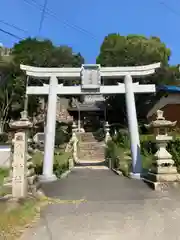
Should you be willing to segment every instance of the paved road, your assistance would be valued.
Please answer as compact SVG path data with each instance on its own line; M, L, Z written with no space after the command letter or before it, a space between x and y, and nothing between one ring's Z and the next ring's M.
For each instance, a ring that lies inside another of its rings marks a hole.
M68 203L49 205L41 214L41 219L35 228L27 231L22 240L113 240L134 240L138 239L155 240L170 240L175 240L180 239L180 191L163 192L155 192L148 188L143 182L136 180L132 180L118 176L109 170L74 169L72 173L65 179L44 186L44 190L48 196L66 200L75 200L84 199L88 201L80 203Z

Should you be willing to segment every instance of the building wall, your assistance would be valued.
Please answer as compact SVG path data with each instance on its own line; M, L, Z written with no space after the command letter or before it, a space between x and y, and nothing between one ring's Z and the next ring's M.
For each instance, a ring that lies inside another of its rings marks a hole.
M158 109L162 109L169 104L169 105L173 105L180 104L180 94L178 93L169 93L159 99L150 110L147 115L147 118L151 117L154 113L156 113Z
M164 111L164 117L168 120L173 121L177 121L177 125L175 126L180 127L180 104L169 104L167 105L160 109L160 110ZM156 119L156 115L155 113L150 117L148 117L148 120L149 122Z

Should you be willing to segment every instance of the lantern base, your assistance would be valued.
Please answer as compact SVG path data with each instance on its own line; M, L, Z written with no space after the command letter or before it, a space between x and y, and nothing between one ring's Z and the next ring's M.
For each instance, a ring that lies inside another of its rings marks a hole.
M159 174L149 172L147 176L144 178L144 182L148 184L153 190L161 191L162 190L166 190L173 187L180 187L180 174L177 173Z

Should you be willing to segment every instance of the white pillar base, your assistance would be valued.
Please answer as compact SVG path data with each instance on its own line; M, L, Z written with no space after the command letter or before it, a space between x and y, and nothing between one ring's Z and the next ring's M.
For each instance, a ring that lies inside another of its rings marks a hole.
M43 175L41 175L37 178L39 178L39 181L43 183L44 181L44 183L47 182L52 182L57 181L57 179L56 175L52 174L54 175L49 176Z
M142 180L142 178L141 173L132 173L131 171L130 176L130 178L138 180Z

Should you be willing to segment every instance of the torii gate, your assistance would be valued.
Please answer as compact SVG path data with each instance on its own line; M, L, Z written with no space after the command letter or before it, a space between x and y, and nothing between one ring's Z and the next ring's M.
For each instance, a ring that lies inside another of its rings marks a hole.
M134 93L151 93L156 91L154 84L145 84L133 83L132 77L140 77L149 75L154 73L156 69L160 67L160 63L156 63L152 65L128 67L101 67L100 65L92 64L82 65L82 68L48 68L34 67L23 65L20 66L21 70L25 71L27 76L32 76L30 77L49 79L49 85L44 83L44 86L27 86L26 91L27 95L48 95L48 99L47 122L45 136L45 150L43 166L43 175L39 177L43 181L52 181L56 180L56 176L53 173L54 149L55 139L56 111L57 95L82 95L99 94L104 95L121 94L125 94L130 138L131 144L132 166L132 171L131 176L134 178L140 178L142 167L141 168L140 148L140 144L138 126L136 110ZM58 78L63 79L81 79L81 86L63 86L63 84L58 84ZM118 83L118 85L101 85L101 78L123 78L125 83Z

